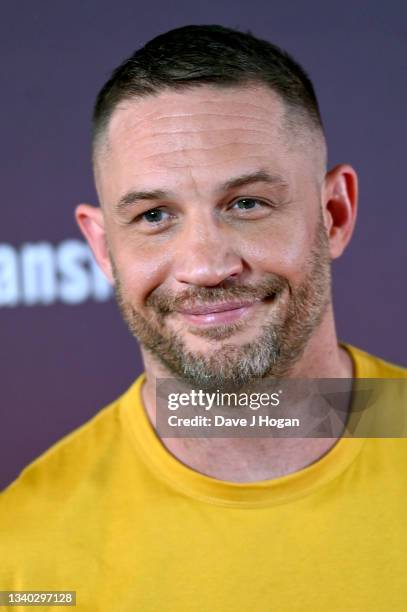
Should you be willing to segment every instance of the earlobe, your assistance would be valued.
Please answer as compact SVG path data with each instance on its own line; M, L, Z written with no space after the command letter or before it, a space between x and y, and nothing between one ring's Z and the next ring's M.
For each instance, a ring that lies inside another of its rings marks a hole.
M324 216L328 234L331 258L333 259L337 258L342 254L350 240L354 229L357 211L358 184L357 175L354 169L350 166L346 164L342 164L335 167L326 175L323 201L324 207Z
M101 208L85 204L79 204L76 208L75 213L75 217L78 225L82 233L86 239L94 255L97 262L107 278L113 285L113 278L105 228L105 222Z

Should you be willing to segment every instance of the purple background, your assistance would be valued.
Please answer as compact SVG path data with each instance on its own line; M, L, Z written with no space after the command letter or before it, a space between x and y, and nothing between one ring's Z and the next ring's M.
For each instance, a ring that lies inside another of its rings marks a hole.
M407 204L405 200L407 79L407 3L370 1L362 2L220 0L201 4L179 0L128 1L56 2L43 0L3 2L0 31L1 109L1 207L0 242L19 248L23 242L47 241L56 244L63 240L81 238L73 220L74 205L81 201L96 203L90 163L90 117L93 100L112 69L136 48L160 32L189 23L216 23L249 30L284 47L306 67L315 84L328 137L331 165L344 161L355 165L361 181L359 224L348 252L334 266L334 294L339 336L344 340L391 361L406 365L406 236ZM0 308L1 370L0 489L16 477L22 468L59 438L82 423L125 390L142 368L138 349L111 301L101 303L91 301L75 306L62 305Z

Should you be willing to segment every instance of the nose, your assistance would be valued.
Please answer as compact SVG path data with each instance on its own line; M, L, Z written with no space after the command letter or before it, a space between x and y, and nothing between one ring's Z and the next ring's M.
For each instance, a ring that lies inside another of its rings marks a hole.
M202 218L184 230L179 237L178 254L174 274L176 280L181 283L199 286L215 286L229 279L236 278L241 274L244 268L244 263L238 249L239 245L235 235L231 234L230 229L223 228L215 222L211 222L206 218L203 222Z

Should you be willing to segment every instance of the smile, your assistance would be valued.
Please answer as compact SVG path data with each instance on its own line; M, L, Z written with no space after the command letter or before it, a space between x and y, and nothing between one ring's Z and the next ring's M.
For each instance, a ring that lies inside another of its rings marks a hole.
M191 324L200 326L223 325L235 322L241 319L249 313L261 300L247 300L238 302L234 301L201 305L197 305L191 308L184 308L177 311L183 318L186 321Z

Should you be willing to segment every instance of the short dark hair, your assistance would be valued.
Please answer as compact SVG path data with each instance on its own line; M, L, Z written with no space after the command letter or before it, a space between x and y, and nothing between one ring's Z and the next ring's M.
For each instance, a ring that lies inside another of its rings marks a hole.
M217 25L190 25L171 30L152 39L115 69L110 78L98 94L93 113L93 146L104 131L117 105L124 100L155 94L165 89L186 89L200 85L209 84L221 87L244 85L252 83L265 84L278 93L288 108L309 119L314 127L323 130L318 103L311 80L301 66L286 52L277 46L248 32L243 32Z

